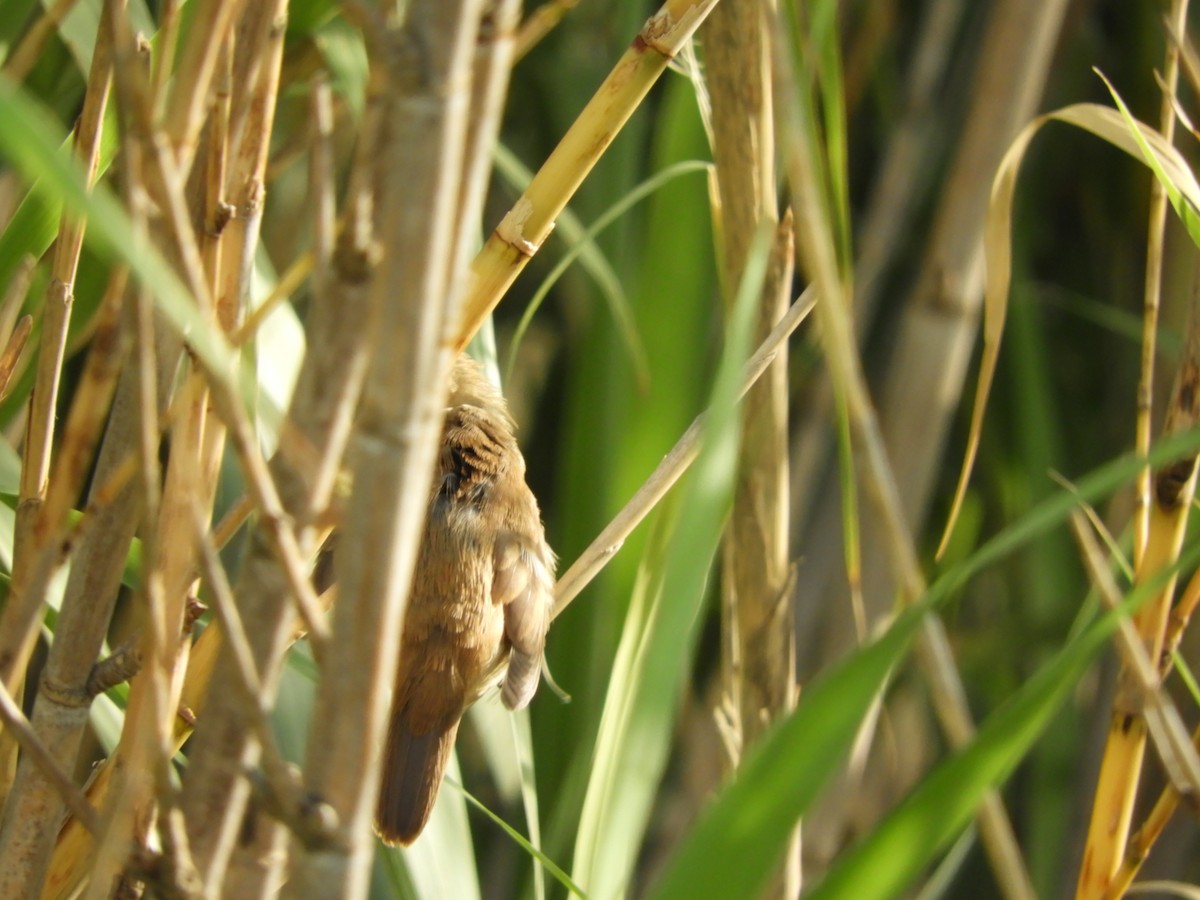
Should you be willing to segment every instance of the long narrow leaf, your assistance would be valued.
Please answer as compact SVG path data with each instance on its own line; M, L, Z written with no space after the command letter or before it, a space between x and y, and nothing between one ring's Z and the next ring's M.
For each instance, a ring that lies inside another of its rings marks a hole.
M677 702L694 643L709 570L731 502L740 436L736 411L738 370L749 349L754 304L765 272L770 231L759 233L743 279L713 391L703 446L691 475L678 496L673 534L660 519L639 578L639 589L627 618L602 719L593 770L586 796L575 856L574 879L595 898L618 897L626 891L668 752Z
M970 558L946 571L929 589L920 603L896 619L883 635L858 650L803 691L796 709L749 754L737 776L715 799L668 866L651 897L655 900L680 900L697 896L750 897L765 882L797 820L804 814L836 766L843 761L868 706L891 669L908 649L922 615L948 599L970 577L1063 522L1080 501L1094 502L1131 480L1146 461L1128 453L1079 480L1076 492L1054 494L980 548ZM1163 441L1150 455L1151 464L1158 464L1200 446L1200 429ZM1066 676L1085 661L1070 654L1094 651L1091 641L1103 642L1103 637L1090 631L1069 646ZM1031 702L1023 715L1044 716L1044 707ZM1031 741L1037 726L1036 721L1024 735Z

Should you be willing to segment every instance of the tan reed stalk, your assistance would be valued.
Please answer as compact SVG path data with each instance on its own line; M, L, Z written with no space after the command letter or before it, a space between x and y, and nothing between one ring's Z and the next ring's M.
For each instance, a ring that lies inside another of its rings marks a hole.
M28 421L14 537L13 580L8 600L0 617L0 678L13 696L20 696L27 663L36 638L44 594L35 576L47 535L61 527L64 519L51 520L44 509L55 429L55 415L75 278L84 235L84 223L64 216L60 226L42 320L38 367ZM0 833L0 896L17 895L41 878L53 842L46 832L63 816L64 800L43 767L35 766L30 755L16 768L15 744L7 729L0 737L0 805L4 812ZM74 693L85 681L100 644L96 643L91 657L77 655L91 647L95 632L81 635L82 647L69 640L52 649L42 681L50 686L40 695L33 714L35 730L57 765L71 771L88 704L79 702ZM99 28L83 108L75 132L74 147L90 185L96 177L101 130L111 84L112 64L112 32ZM79 609L64 610L70 623Z
M744 398L741 455L732 510L722 549L722 687L718 716L724 716L727 740L735 756L727 762L736 769L743 753L795 705L795 625L790 593L789 526L790 510L787 424L788 372L786 343L772 364ZM722 0L699 30L704 49L705 77L712 108L713 149L720 202L719 242L726 310L732 309L733 293L741 281L752 240L763 222L777 223L775 144L767 23L775 20L775 4L762 0ZM755 341L765 338L787 307L794 254L790 215L779 229L761 296ZM800 832L798 827L764 896L790 898L798 896L801 884Z
M318 275L306 329L310 338L277 452L269 464L284 508L296 524L306 553L314 553L323 536L313 532L314 520L327 508L366 369L366 340L370 330L367 292L373 267L373 175L382 85L372 89L348 193L346 223L333 250L333 176L328 145L332 126L328 98L316 101L312 194L319 199L315 230ZM249 784L228 765L232 759L247 767L256 763L260 750L248 725L255 713L233 688L228 647L216 650L221 663L200 673L212 675L210 714L200 720L184 785L183 801L192 850L202 877L210 883L221 884L248 799ZM286 649L295 638L295 618L286 581L272 555L267 529L260 523L254 526L234 590L252 656L269 696L277 689ZM333 466L312 465L310 458L333 460ZM312 452L306 455L287 451L297 444ZM205 685L188 676L196 691Z
M29 652L36 633L36 624L41 598L30 598L21 591L45 523L39 523L49 472L55 424L55 411L76 273L85 230L84 223L64 216L59 230L42 319L38 368L26 432L14 542L13 595L0 616L0 676L14 695L18 694ZM89 186L95 181L102 124L110 90L112 66L111 33L100 28L74 144L75 154L84 168ZM0 786L0 799L8 792Z
M459 299L451 269L460 250L462 223L455 218L460 208L477 208L478 198L464 197L463 170L467 117L483 112L470 109L471 65L484 9L479 0L418 0L408 5L403 23L387 29L384 61L389 94L378 161L382 179L378 196L381 258L371 297L377 313L374 355L368 369L358 421L348 454L354 485L338 543L339 600L333 612L333 635L318 687L305 768L306 783L334 813L337 826L327 842L297 849L285 897L316 898L362 896L366 889L374 840L371 827L379 784L377 749L384 735L391 684L396 672L400 629L425 512L426 492L413 486L430 483L453 349L444 339L459 317ZM413 46L424 48L419 61L397 50ZM380 505L378 496L395 499Z
M558 616L587 586L620 549L626 539L654 508L687 470L698 454L705 415L697 417L634 495L559 579L555 586L554 617ZM777 355L781 346L813 309L815 303L811 288L794 302L743 367L740 396L744 396L763 374Z

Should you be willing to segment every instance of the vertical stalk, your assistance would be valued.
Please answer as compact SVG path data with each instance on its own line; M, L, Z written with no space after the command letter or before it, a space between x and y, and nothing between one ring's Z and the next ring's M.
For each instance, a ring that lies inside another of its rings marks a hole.
M756 742L772 723L795 705L795 633L789 586L789 504L787 442L787 345L745 397L742 451L730 522L723 544L722 623L722 707L730 712L739 755ZM702 26L706 78L712 105L713 138L721 217L721 252L727 311L744 272L751 241L763 222L777 223L775 140L766 24L775 18L774 4L765 0L722 0ZM772 249L774 258L762 289L755 341L762 342L786 308L791 282L792 245L789 218ZM785 898L798 896L801 882L799 833L797 829L768 895Z
M55 427L55 415L75 279L85 228L84 222L64 215L59 231L44 308L38 366L27 429L14 540L13 585L0 619L0 678L15 697L21 695L26 665L36 637L43 596L32 576L48 535L62 526L66 509L44 510ZM53 825L63 817L64 803L43 770L27 758L16 772L16 748L10 733L0 733L0 807L4 808L0 831L0 896L18 896L41 882L53 843ZM104 633L91 618L91 610L76 604L63 606L67 623L79 629L77 636L52 650L42 680L48 687L34 709L34 727L59 765L71 770L90 701L83 689ZM85 167L89 186L96 176L101 130L112 82L112 30L99 27L84 102L75 136L75 153ZM107 0L105 9L113 12L124 7L124 0Z
M1147 728L1137 700L1128 687L1128 674L1122 666L1098 781L1077 888L1077 898L1104 897L1125 855L1145 750ZM1178 483L1165 493L1161 485L1171 466L1155 478L1148 467L1139 472L1133 523L1135 582L1140 584L1154 578L1178 557L1194 488L1194 458L1174 466ZM1160 301L1167 198L1160 182L1152 180L1143 304L1143 331L1141 365L1136 404L1135 447L1141 455L1149 452L1152 429L1153 382ZM1180 367L1164 434L1185 426L1190 416L1180 389L1194 389L1200 357L1196 331L1200 324L1195 293L1190 311L1187 350ZM1153 661L1158 662L1166 636L1166 627L1176 579L1173 575L1165 586L1138 609L1133 619ZM1179 72L1179 46L1169 38L1166 44L1159 129L1168 141L1173 141L1175 122L1174 101ZM1174 0L1168 19L1176 35L1185 33L1188 0Z
M373 842L371 824L379 786L378 755L384 732L391 683L397 666L400 629L415 561L442 414L452 349L442 338L458 319L449 269L456 253L464 139L470 98L471 61L484 6L477 0L416 0L408 5L405 21L385 36L390 89L380 161L383 178L379 199L382 257L372 296L377 315L375 344L349 457L354 484L339 545L339 597L317 697L305 771L308 787L335 813L337 825L327 843L297 850L287 894L299 898L365 897Z
M346 220L331 261L319 251L313 301L306 324L308 344L279 445L269 467L286 513L295 521L303 549L310 555L318 549L313 519L327 507L366 368L366 341L371 329L367 294L373 275L374 177L379 111L385 93L383 85L373 82L348 194ZM259 762L259 747L249 724L258 713L236 688L230 648L221 644L208 689L209 705L198 723L182 796L192 854L204 882L216 886L222 883L246 809L250 788L242 773ZM296 617L286 579L275 559L266 527L260 522L253 529L234 590L254 661L268 697L277 690L286 650L294 638ZM321 205L316 232L326 248L332 235L332 174L327 160L314 162L313 189ZM327 155L329 110L317 115L320 130L313 153ZM313 457L331 462L323 467L308 464ZM298 446L303 452L288 452Z

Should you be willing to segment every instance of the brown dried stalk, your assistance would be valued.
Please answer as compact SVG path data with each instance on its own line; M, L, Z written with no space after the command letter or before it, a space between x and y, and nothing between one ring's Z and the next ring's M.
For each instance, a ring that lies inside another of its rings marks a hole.
M726 735L736 755L728 762L736 769L743 751L756 742L771 724L794 706L796 694L794 617L790 600L788 449L787 440L787 356L785 343L773 363L744 398L741 458L730 521L723 543L722 618L722 683L720 709L725 717ZM740 284L753 238L763 222L777 223L775 140L766 24L775 16L774 4L760 0L725 0L717 5L701 29L705 60L705 78L712 106L713 147L719 195L726 308L731 310L734 292ZM761 291L756 340L763 340L785 310L792 277L793 246L790 215L772 247L772 261ZM800 833L797 829L766 896L789 898L800 894Z
M383 736L390 690L397 663L399 632L415 560L442 413L453 349L443 341L460 315L451 272L465 224L455 220L458 208L479 201L463 197L463 145L469 108L470 69L483 11L482 2L425 0L409 4L404 23L387 34L386 75L391 88L379 158L383 179L379 195L381 260L372 295L378 310L377 334L349 459L354 483L339 544L339 600L333 612L333 639L318 689L305 770L306 783L337 815L336 833L326 844L306 848L296 857L286 894L297 897L357 896L365 893L373 844L371 825L379 784L377 749Z
M373 86L348 196L350 210L331 264L325 263L322 249L317 271L330 273L314 280L314 301L305 327L310 338L277 452L269 464L283 507L296 523L307 553L314 553L320 539L310 533L313 520L328 504L366 368L366 340L370 330L367 292L372 274L375 143L383 85ZM197 868L208 883L221 883L249 795L249 786L229 765L236 760L244 769L255 764L260 750L247 724L255 710L247 709L233 688L227 648L222 647L211 679L209 713L199 721L182 798ZM264 688L271 696L277 688L286 649L295 638L295 614L289 598L289 586L272 553L266 526L256 524L234 589L254 663L262 675ZM316 232L320 247L326 247L332 234L332 172L328 148L330 122L327 99L323 113L318 105L313 188L320 201ZM312 466L310 458L332 460L332 464ZM292 445L301 445L308 454L288 453Z

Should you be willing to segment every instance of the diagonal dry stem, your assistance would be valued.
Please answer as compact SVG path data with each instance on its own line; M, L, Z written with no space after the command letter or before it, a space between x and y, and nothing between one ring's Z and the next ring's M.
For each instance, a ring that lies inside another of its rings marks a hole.
M555 219L652 86L713 7L717 0L669 0L651 17L517 201L490 236L473 263L458 334L457 349L463 349L552 230Z
M620 549L626 539L682 476L698 454L705 416L701 414L689 427L625 506L559 578L555 586L554 617L558 616L578 596ZM740 395L744 395L767 369L778 354L779 349L815 306L811 288L794 302L743 367Z

